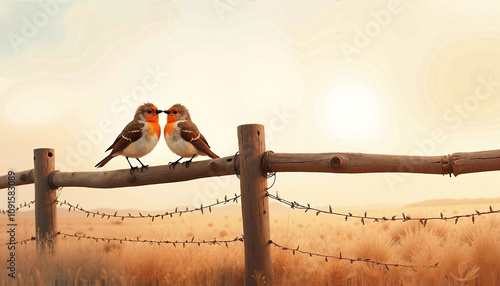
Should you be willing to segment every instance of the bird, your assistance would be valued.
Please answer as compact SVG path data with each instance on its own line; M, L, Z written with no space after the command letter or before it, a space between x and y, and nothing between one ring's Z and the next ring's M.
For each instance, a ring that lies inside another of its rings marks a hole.
M145 165L138 159L151 152L158 143L161 133L161 128L159 124L159 114L164 112L151 103L145 103L138 107L133 120L127 124L121 133L106 151L112 150L110 154L94 166L98 168L105 166L112 158L121 155L125 157L130 166L130 173L132 173L139 169L137 166L133 167L128 158L136 158L141 165L141 173L145 167L147 169L150 165Z
M175 104L167 110L162 111L167 114L167 122L164 128L164 137L168 147L174 153L182 157L174 162L169 162L169 166L173 168L185 157L190 157L190 159L182 163L187 168L192 160L198 155L207 156L213 159L220 157L211 151L210 147L206 139L200 132L197 127L192 121L188 110L183 104Z

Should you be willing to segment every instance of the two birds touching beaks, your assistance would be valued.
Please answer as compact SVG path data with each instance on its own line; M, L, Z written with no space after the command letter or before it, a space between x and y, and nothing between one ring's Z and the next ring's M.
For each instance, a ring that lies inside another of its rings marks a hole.
M97 168L103 167L107 163L113 158L119 155L124 156L129 164L131 169L131 173L139 169L130 163L129 158L136 158L141 165L141 171L149 166L144 164L138 159L151 152L158 143L161 133L161 128L159 124L159 114L163 113L167 113L167 122L164 128L164 138L170 150L181 157L177 161L168 163L173 168L184 158L191 158L183 163L187 168L192 160L198 155L207 156L213 159L220 157L211 151L207 141L192 121L189 112L186 107L180 104L176 104L167 110L161 110L151 103L146 103L138 107L133 120L127 124L121 133L106 151L111 150L111 153L96 165Z

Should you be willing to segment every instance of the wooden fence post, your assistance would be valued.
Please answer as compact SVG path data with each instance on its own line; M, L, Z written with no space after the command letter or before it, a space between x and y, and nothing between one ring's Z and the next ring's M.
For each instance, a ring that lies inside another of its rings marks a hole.
M52 252L56 241L57 225L57 216L56 189L52 187L49 182L49 177L55 169L55 154L53 149L46 148L34 149L34 174L35 196L35 223L37 243L37 247L39 251L48 250Z
M261 165L262 154L266 151L265 146L264 126L258 124L238 125L239 158L240 174L241 202L244 238L245 270L245 285L263 285L264 280L267 285L272 284L272 268L269 242L270 238L270 231L268 199L266 195L267 183L267 178L263 172Z

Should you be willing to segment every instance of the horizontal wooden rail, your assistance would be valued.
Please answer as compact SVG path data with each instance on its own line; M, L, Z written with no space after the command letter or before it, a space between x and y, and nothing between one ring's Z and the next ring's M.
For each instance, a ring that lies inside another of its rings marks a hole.
M383 155L373 154L351 153L320 153L316 154L298 153L294 154L288 153L266 153L267 158L263 162L263 170L270 172L318 172L341 173L366 173L389 172L405 172L435 174L449 174L443 168L443 157L439 156L420 157L416 156Z
M500 170L500 150L490 150L492 151L469 152L455 153L451 155L439 156L419 156L389 155L354 153L319 153L315 154L305 153L280 153L266 152L263 159L262 164L263 170L267 172L319 172L342 173L375 173L380 172L413 173L452 175L457 176L461 174L490 171L496 171Z
M452 155L453 167L453 174L456 176L462 174L479 172L494 171L500 170L500 150L493 150L489 151L485 151L456 153Z
M33 184L34 182L34 169L29 169L31 170L20 171L22 172L16 172L15 177L15 185L17 186L29 184ZM0 176L0 189L7 188L8 186L8 177L9 176L5 175L4 176Z
M179 164L174 169L167 165L150 167L143 172L137 171L130 175L130 169L125 169L109 171L75 172L57 172L53 173L50 179L52 186L57 187L77 187L100 188L114 188L166 183L177 182L209 177L230 175L235 174L235 169L239 168L238 160L234 161L234 155L222 158L192 162L186 170L184 165ZM16 173L16 186L33 183L33 170ZM6 175L0 178L0 189L8 188L8 180Z
M264 172L319 172L342 173L375 173L384 172L452 175L457 176L462 174L500 170L500 150L489 150L491 151L464 152L441 156L418 156L351 153L280 153L266 152L262 160L262 168ZM236 173L235 169L239 171L239 161L237 157L230 156L222 158L192 162L187 170L183 165L177 165L174 170L167 165L150 167L142 173L136 171L132 176L128 169L110 171L86 172L57 172L52 175L52 186L61 187L113 188L177 182L209 177L231 175ZM16 186L33 183L34 179L33 169L16 173ZM8 188L8 175L0 176L0 189Z

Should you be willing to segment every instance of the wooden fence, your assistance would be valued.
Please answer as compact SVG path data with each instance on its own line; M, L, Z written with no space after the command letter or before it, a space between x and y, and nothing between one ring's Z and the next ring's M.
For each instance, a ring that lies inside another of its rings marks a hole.
M264 126L256 124L240 125L237 130L239 149L238 155L190 163L189 168L178 168L172 169L167 165L150 167L147 171L130 174L128 169L109 171L81 172L61 172L55 169L55 153L53 149L34 149L34 169L16 173L15 186L35 183L35 224L38 249L54 249L57 237L57 225L56 190L61 187L114 188L177 182L209 177L239 174L240 178L241 202L244 237L245 285L256 285L257 281L251 275L261 272L267 281L271 281L272 268L270 250L270 235L269 212L267 192L267 173L272 172L311 172L356 173L394 172L434 174L455 176L468 173L500 170L500 150L462 153L440 156L411 156L350 153L318 153L314 154L276 153L265 149ZM0 189L6 188L10 185L8 175L0 177Z

